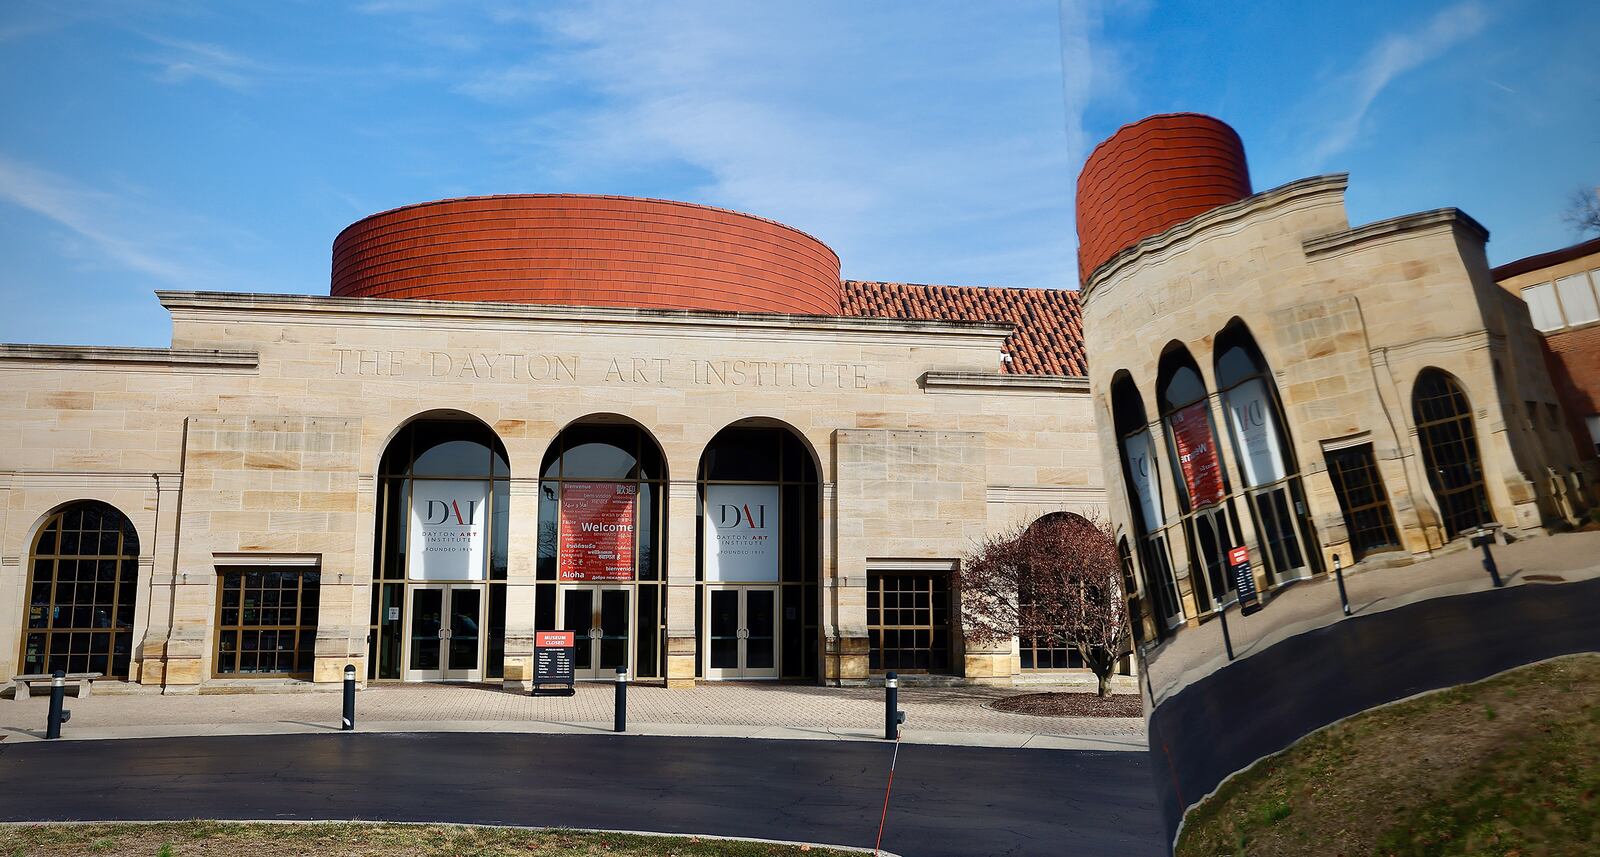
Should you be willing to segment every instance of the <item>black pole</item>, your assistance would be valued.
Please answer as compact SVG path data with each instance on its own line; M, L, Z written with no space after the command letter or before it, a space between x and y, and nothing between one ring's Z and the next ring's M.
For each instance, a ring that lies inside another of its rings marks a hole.
M342 731L350 731L354 729L355 723L356 667L352 664L347 664L344 671Z
M1339 554L1334 553L1334 564L1338 590L1344 616L1351 616L1351 610L1347 596L1342 570L1342 562Z
M614 732L621 733L626 731L626 706L627 672L626 666L617 666L616 671L614 717Z
M1497 588L1503 587L1504 583L1499 574L1497 564L1492 554L1491 547L1493 537L1492 533L1480 536L1478 540L1483 552L1482 564L1491 576L1493 586Z
M1229 661L1235 660L1235 656L1231 641L1231 637L1226 616L1226 605L1221 599L1217 599L1217 607L1221 622L1221 627L1227 655Z
M53 674L47 722L46 739L58 739L61 734L61 724L66 719L63 715L64 695L64 681L65 673L61 670L55 670Z
M899 727L901 720L901 716L898 710L898 677L896 671L888 671L885 676L885 740L897 740L899 736Z

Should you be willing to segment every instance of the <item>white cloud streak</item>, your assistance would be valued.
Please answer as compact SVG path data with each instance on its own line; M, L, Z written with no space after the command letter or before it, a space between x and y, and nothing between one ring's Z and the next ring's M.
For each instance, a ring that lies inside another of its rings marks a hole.
M690 199L769 216L808 230L839 250L847 276L1062 286L1072 281L1071 230L1072 172L1083 152L1083 116L1098 81L1082 75L1069 96L1068 141L1061 137L1059 44L1052 5L1032 5L1023 20L998 21L993 9L948 5L918 13L851 4L824 8L738 3L657 6L600 2L535 16L537 49L497 67L478 70L457 90L482 100L525 94L548 79L593 96L555 110L535 110L488 133L516 173L546 189L555 178L568 190L628 193L640 182L671 174L690 185ZM1074 30L1083 42L1093 29Z
M186 267L147 250L144 242L124 234L106 222L105 212L118 203L111 194L83 188L61 177L0 155L0 198L57 223L92 245L107 259L122 267L175 283L190 281L190 272Z
M1467 0L1442 9L1417 31L1387 34L1369 50L1354 69L1336 81L1337 91L1349 93L1340 114L1325 124L1326 131L1311 149L1310 162L1319 167L1332 156L1349 148L1361 134L1369 111L1382 92L1397 78L1435 59L1482 31L1489 18L1488 11L1476 0Z

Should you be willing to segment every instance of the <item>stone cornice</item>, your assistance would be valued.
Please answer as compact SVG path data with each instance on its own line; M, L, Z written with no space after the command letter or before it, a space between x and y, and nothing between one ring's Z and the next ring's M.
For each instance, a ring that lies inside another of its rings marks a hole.
M868 339L889 336L920 337L938 344L972 347L982 342L1000 350L1013 325L1003 323L759 313L549 305L441 300L329 297L324 296L176 291L157 291L158 299L177 321L225 318L228 322L349 324L353 321L395 321L433 319L469 323L475 327L589 333L611 331L638 336L640 325L681 335L720 334L724 336L795 335L854 335Z
M1146 238L1120 251L1093 271L1081 289L1081 300L1087 302L1097 286L1142 257L1179 245L1212 228L1249 217L1263 211L1315 196L1343 193L1348 183L1348 173L1337 173L1300 179L1213 209Z
M919 380L921 387L928 393L1003 394L1089 394L1088 378L1075 376L1035 375L947 371L931 371L923 374Z
M1306 239L1302 245L1308 259L1355 247L1359 245L1445 225L1459 224L1480 241L1488 241L1488 230L1458 208L1442 208L1433 210L1404 215L1370 223L1342 231Z
M13 471L0 471L0 488L9 484L12 489L127 490L172 490L181 485L182 476L179 472L81 471L49 470L17 470Z
M69 364L76 368L113 368L121 370L148 368L170 368L188 371L235 372L254 372L258 366L258 356L255 352L199 349L174 349L101 346L58 346L23 344L0 344L0 365L36 363Z

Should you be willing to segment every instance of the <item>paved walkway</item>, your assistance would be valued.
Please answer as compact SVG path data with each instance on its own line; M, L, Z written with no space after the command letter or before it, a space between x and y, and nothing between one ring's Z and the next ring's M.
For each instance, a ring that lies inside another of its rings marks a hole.
M882 688L830 688L764 683L714 683L683 691L636 684L628 690L628 732L634 735L882 740L884 709ZM67 699L73 718L64 728L63 737L79 739L314 733L338 729L341 694L320 692L223 695L95 694L85 700ZM581 683L573 697L532 697L483 686L421 685L378 685L357 693L358 727L361 732L498 732L589 733L612 731L614 689L610 684ZM908 714L903 740L913 743L1000 747L1145 751L1147 745L1142 718L1042 717L994 711L985 704L1006 696L1060 688L1031 686L1024 688L902 688L900 708ZM0 700L0 733L6 743L35 740L43 733L48 697L41 695L25 701Z
M1370 569L1344 575L1353 616L1370 614L1437 597L1483 591L1494 587L1481 562L1481 551L1471 548L1406 566ZM1260 612L1245 618L1234 608L1226 616L1236 657L1248 658L1287 638L1343 619L1336 582L1330 574L1281 588ZM1498 545L1492 550L1506 586L1544 585L1600 578L1600 532L1559 534L1522 540L1510 545ZM1175 637L1145 655L1155 705L1228 663L1219 620L1210 620L1198 627L1182 629Z

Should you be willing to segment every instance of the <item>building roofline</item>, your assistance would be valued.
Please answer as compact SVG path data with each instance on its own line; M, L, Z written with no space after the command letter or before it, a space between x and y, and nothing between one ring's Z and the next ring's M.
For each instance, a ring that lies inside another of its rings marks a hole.
M1348 184L1348 173L1335 173L1304 178L1262 191L1240 200L1219 206L1145 238L1119 251L1089 274L1080 290L1082 299L1087 300L1099 284L1140 257L1162 250L1190 239L1202 231L1221 224L1241 219L1256 212L1305 198L1331 193L1343 193Z
M1495 280L1499 281L1540 269L1550 267L1588 255L1600 253L1600 236L1570 246L1525 257L1493 268L1491 272Z
M395 298L365 298L310 295L161 290L155 293L168 312L297 312L310 314L403 317L427 316L468 320L537 321L613 323L650 323L684 327L753 328L850 332L934 334L1004 339L1014 329L1010 323L960 320L933 320L724 311L641 308Z
M126 367L137 366L236 371L257 369L259 356L254 351L231 351L204 349L146 348L111 346L19 344L0 343L0 363L71 362Z
M1303 241L1303 249L1308 258L1320 255L1367 241L1444 224L1460 224L1481 241L1487 241L1489 236L1488 230L1464 212L1456 208L1442 208L1384 219L1348 229L1308 238Z
M341 238L349 231L369 220L413 209L417 209L455 202L477 202L502 199L578 199L641 202L684 207L717 212L768 224L805 237L832 254L836 266L841 262L838 253L829 245L813 234L779 221L742 211L697 203L659 198L605 194L563 193L523 193L519 194L493 194L452 197L409 203L369 214L347 225L334 238L333 244L336 248Z

